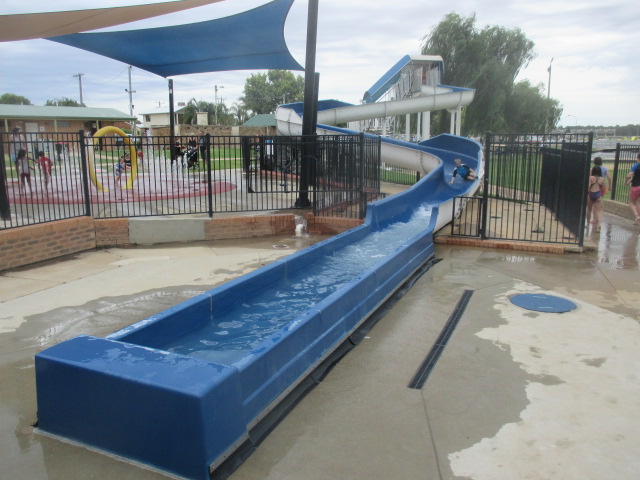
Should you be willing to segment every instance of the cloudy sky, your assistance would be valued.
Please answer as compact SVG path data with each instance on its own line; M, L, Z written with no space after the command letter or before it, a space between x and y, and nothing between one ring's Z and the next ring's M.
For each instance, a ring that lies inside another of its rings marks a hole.
M547 70L552 59L551 94L565 108L560 125L615 125L640 124L640 11L632 0L572 0L568 2L553 0L498 1L494 0L453 0L436 2L431 0L319 0L319 14L316 69L320 74L320 98L359 103L365 91L405 54L420 54L422 39L449 13L454 11L463 16L477 14L476 28L492 25L521 29L535 44L536 57L518 77L542 86L546 95L549 78ZM83 100L88 106L113 108L129 113L128 68L126 64L75 48L40 39L0 43L0 93L8 92L27 97L34 105L42 105L49 99L67 97L79 100L78 73L82 73ZM174 77L174 101L214 100L214 87L218 85L218 96L230 107L242 94L245 80L253 71L200 74ZM268 0L226 0L208 6L111 28L117 30L184 24L227 16L265 4ZM159 0L100 0L99 5L83 0L0 0L0 14L27 13L155 3ZM134 113L141 114L168 107L167 80L134 67L132 77ZM304 66L308 1L296 0L287 19L285 34L290 50L300 64Z

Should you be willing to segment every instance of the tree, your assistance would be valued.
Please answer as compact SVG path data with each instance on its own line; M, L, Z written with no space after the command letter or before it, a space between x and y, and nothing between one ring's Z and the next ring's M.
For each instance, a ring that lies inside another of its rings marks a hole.
M534 87L528 80L524 80L515 84L511 93L505 103L504 117L507 126L504 133L535 133L544 132L548 126L554 127L560 119L562 113L562 109L556 99L547 99L544 95L544 87L541 83Z
M234 115L235 119L234 124L241 125L246 122L249 118L249 114L247 109L243 104L234 103L230 110L230 112Z
M213 102L208 102L192 98L187 104L183 112L184 117L183 118L184 123L194 125L197 123L197 113L207 112L207 123L210 125L216 124L221 125L235 125L235 117L233 113L231 113L226 105L223 101L219 101L217 105L217 116L216 113L216 104Z
M183 112L183 121L185 124L189 124L193 125L197 123L197 112L207 112L208 123L212 125L214 118L214 114L215 108L213 102L208 102L201 100L199 101L193 98L187 103Z
M506 131L508 127L505 111L506 104L513 91L515 79L520 71L536 56L533 51L534 43L526 38L519 28L509 29L497 26L487 26L480 30L475 27L476 18L474 13L466 19L453 12L446 15L442 21L423 39L422 54L439 54L444 58L445 70L443 83L476 89L474 100L466 109L463 120L463 130L467 135L480 134L488 130L499 131ZM432 116L434 121L433 129L435 133L448 131L449 118L444 112L438 112Z
M31 101L25 97L10 93L4 93L0 98L0 104L26 105L31 105Z
M302 101L304 97L304 78L300 76L295 76L292 72L283 70L269 70L267 74L253 74L246 80L244 90L244 96L240 99L243 103L246 109L251 111L255 114L265 114L273 112L279 104L285 103Z
M66 106L79 107L84 106L75 100L67 97L63 97L61 98L56 98L52 100L47 100L45 104L45 106Z

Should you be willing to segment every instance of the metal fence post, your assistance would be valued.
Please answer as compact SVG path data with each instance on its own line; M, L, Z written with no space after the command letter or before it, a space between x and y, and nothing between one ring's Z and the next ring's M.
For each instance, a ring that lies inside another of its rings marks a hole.
M359 185L360 201L360 206L359 219L363 219L365 215L367 202L365 190L365 153L364 142L365 138L364 133L361 132L359 135L359 158L360 160L359 165L360 169L359 174L360 187Z
M583 171L584 186L582 191L588 190L589 174L590 170L594 133L589 131L588 138L588 142L587 151L584 160L584 173ZM578 244L581 248L584 244L585 229L582 227L585 225L586 217L586 204L587 202L586 195L583 194L583 199L580 217L580 226L578 238Z
M485 145L484 164L483 195L481 205L482 210L481 215L481 220L480 233L481 239L486 240L487 238L487 217L489 193L490 160L492 136L491 132L487 132L486 135Z
M614 163L612 180L611 195L610 199L616 201L616 187L619 167L621 144L616 142L616 147Z
M80 146L81 162L82 185L83 189L85 209L85 216L91 216L90 189L89 184L87 162L87 147L83 129L78 132Z
M4 158L4 143L0 141L0 217L5 221L9 219L11 214L10 209L10 203L7 191L6 166Z
M207 184L208 206L208 214L210 218L213 216L213 197L212 178L211 163L210 161L211 155L210 151L211 147L211 136L208 132L205 137L205 158L206 166Z

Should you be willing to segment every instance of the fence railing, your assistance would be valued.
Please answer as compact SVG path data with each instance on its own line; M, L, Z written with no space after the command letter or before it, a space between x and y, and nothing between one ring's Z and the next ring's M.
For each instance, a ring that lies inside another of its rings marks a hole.
M380 196L380 139L366 135L245 137L235 136L172 137L162 136L133 138L130 145L118 136L91 138L80 134L52 135L44 139L35 134L26 134L19 140L3 133L0 137L0 159L4 162L0 169L0 229L86 215L103 218L216 213L310 208L318 215L339 214L363 218L367 203ZM19 144L28 152L26 159L15 162L13 157Z
M584 238L586 192L592 141L592 135L571 134L565 135L501 135L488 133L485 142L485 168L481 202L475 199L455 199L459 202L471 202L472 212L459 218L457 227L451 229L454 235L473 236L475 231L483 238L545 242L550 243L571 243L582 245Z
M625 184L626 175L630 172L632 166L637 162L637 156L640 152L640 147L636 144L625 144L617 143L616 148L612 177L611 200L626 202L630 192L630 186Z

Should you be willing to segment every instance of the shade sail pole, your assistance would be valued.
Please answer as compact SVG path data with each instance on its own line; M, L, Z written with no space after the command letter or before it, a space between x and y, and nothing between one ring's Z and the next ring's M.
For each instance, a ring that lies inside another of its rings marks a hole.
M177 166L177 158L174 158L175 152L175 124L174 105L173 84L173 80L169 78L168 82L169 96L169 104L170 126L170 155L172 168L175 160Z
M309 0L306 52L305 69L304 104L302 135L311 135L315 133L316 127L313 121L315 79L316 46L317 40L318 4L318 0Z
M317 29L318 11L318 0L309 0L308 12L307 35L305 67L305 78L302 132L303 136L310 136L316 133L316 126L314 120L314 98L318 98L315 94L315 68ZM303 150L301 162L300 183L300 194L294 206L305 208L311 206L309 195L310 171L313 160L313 147L305 140L303 140Z

